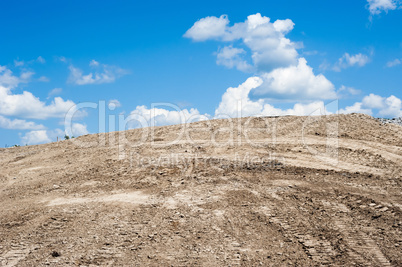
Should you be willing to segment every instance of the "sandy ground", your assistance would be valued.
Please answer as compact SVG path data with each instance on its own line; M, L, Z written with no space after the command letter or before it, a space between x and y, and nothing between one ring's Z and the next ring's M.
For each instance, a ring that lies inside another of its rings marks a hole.
M383 266L402 266L402 126L383 123L369 116L358 114L316 117L245 118L238 120L216 120L191 124L133 130L117 133L82 136L73 140L35 146L0 149L0 266L71 265L187 266L192 265L215 266L282 266L286 265L309 266L332 265Z

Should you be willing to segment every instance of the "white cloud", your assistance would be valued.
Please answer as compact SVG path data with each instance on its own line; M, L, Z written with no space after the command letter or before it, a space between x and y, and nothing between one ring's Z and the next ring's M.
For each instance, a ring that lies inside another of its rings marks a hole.
M354 87L349 87L342 85L339 89L337 93L338 97L344 97L346 95L358 95L362 93L362 91L358 89L352 88ZM346 94L343 93L346 92Z
M251 57L255 68L261 71L270 71L277 67L282 67L297 64L297 60L298 54L296 50L297 45L284 36L293 29L294 24L290 19L282 20L277 20L271 24L270 18L257 14L248 16L245 22L237 23L232 26L228 26L229 22L228 17L223 15L219 18L215 17L207 17L198 21L188 30L184 36L190 38L195 41L204 41L210 39L214 39L227 42L232 42L238 40L242 40L245 45L250 49L252 53Z
M126 118L128 128L137 128L153 126L161 126L186 123L217 118L231 118L251 116L269 116L292 115L316 115L331 114L325 107L324 102L317 101L306 104L296 103L292 108L286 109L277 108L267 103L262 98L254 101L249 98L250 91L263 83L262 79L258 77L252 77L247 79L244 83L235 88L231 87L223 94L219 107L215 111L215 115L202 114L196 109L184 109L180 110L179 107L167 105L170 109L159 107L148 108L145 106L137 106L135 110L131 112L130 117Z
M379 109L384 108L384 98L380 96L374 94L370 94L370 95L364 97L362 103L363 101L364 106L370 108Z
M341 114L358 113L362 113L370 115L372 115L372 110L370 109L366 109L362 107L364 105L360 102L356 102L351 106L349 106L344 109L340 109L339 112Z
M162 106L148 108L145 106L139 106L130 114L130 118L127 118L129 128L135 128L153 126L159 126L184 123L216 118L256 116L272 116L295 115L324 115L332 114L326 107L324 101L311 101L308 103L295 103L292 108L282 109L269 104L267 99L261 99L254 100L250 98L250 93L255 89L260 87L265 81L259 77L251 77L237 87L231 87L226 90L218 107L215 111L214 117L208 114L202 114L196 109L185 109L181 110L177 107L170 106L168 109ZM352 107L348 107L344 110L340 110L344 113L355 112L363 112L371 114L371 109L362 109L362 103L357 103ZM329 94L335 94L332 86ZM343 90L350 90L346 86Z
M361 67L367 64L370 60L370 58L366 55L364 55L360 53L352 56L347 53L345 53L344 57L345 61L349 66L353 66L357 65L357 66Z
M321 74L315 75L312 68L307 65L307 61L303 58L300 58L297 66L290 66L286 68L278 68L269 73L265 73L261 75L264 82L252 92L255 96L275 98L283 98L296 100L301 99L313 100L316 99L332 99L336 98L335 86L324 76Z
M89 134L88 130L87 129L87 125L78 123L73 123L72 126L72 136L77 137L83 135Z
M0 65L0 86L12 88L15 88L20 83L25 83L29 82L34 73L30 71L26 71L22 72L21 73L19 77L13 75L12 71L3 66Z
M52 96L56 95L60 95L62 92L62 88L55 88L51 90L48 94L48 98L50 98Z
M370 115L375 112L372 110L376 110L376 115L382 117L402 117L402 100L392 95L386 98L375 94L371 94L364 97L362 102L357 102L353 105L341 110L340 113L347 113L358 112L365 113Z
M63 140L67 132L57 128L53 130L37 130L28 132L23 136L21 138L21 145L29 145L42 144L52 142L59 140ZM71 126L70 132L68 133L70 137L77 137L83 135L89 134L86 124L74 123Z
M370 11L371 15L377 15L381 13L382 12L388 12L388 10L395 10L397 7L399 3L399 1L397 0L367 0L368 4L368 10Z
M239 48L234 48L231 46L225 46L224 48L220 49L218 53L217 54L217 59L216 63L219 65L222 65L227 67L231 69L231 68L235 68L241 71L246 72L251 70L252 66L245 61L242 57L241 55L245 54L247 52L243 49Z
M321 71L325 71L331 68L332 66L325 58L324 60L319 66L319 68Z
M40 56L35 60L38 62L43 64L47 62L46 61L42 56Z
M264 103L262 99L254 102L250 100L249 95L250 91L255 88L259 87L263 82L262 78L256 77L249 78L242 84L237 87L229 87L223 95L222 99L218 107L215 111L215 115L221 114L225 114L233 117L244 116L248 116L254 114L260 114L263 108ZM238 115L239 111L241 111L242 115Z
M14 76L10 70L4 67L0 66L0 115L11 116L34 119L62 118L69 109L75 106L74 101L66 100L66 101L59 97L54 98L50 104L41 101L38 97L34 96L31 92L23 91L22 94L13 94L12 89L18 86L19 83L28 82L33 74L32 72L24 72L20 74L20 77ZM83 116L85 112L78 112L79 116Z
M354 66L361 67L365 65L370 62L370 57L366 55L359 53L360 54L350 55L349 53L345 53L338 61L333 68L334 71L341 71L341 69L343 69Z
M289 19L285 19L287 20L276 20L273 25L274 25L274 28L279 32L283 32L281 33L285 34L291 31L294 27L294 23Z
M121 107L121 103L118 100L114 99L112 101L111 99L108 103L108 107L110 110L114 110L116 108Z
M395 59L395 60L387 62L386 65L389 69L390 68L401 64L401 60L397 59Z
M204 41L210 39L214 39L225 42L233 42L231 44L218 51L216 64L232 68L236 68L242 72L254 71L263 80L263 84L257 88L252 92L254 96L267 97L291 100L300 99L306 100L331 99L336 97L335 87L323 74L315 75L311 67L309 67L305 58L300 58L296 49L300 46L284 36L294 29L294 24L290 19L278 20L270 23L270 18L257 14L248 16L244 22L236 23L230 27L227 16L215 17L208 17L198 21L186 32L185 36L196 41ZM240 40L248 48L251 50L251 65L243 58L247 54L244 49L234 47L233 43ZM351 62L355 60L354 57L347 59Z
M33 63L38 62L42 64L46 63L46 61L43 57L39 56L38 58L31 60L24 62L26 61L20 60L22 61L16 60L14 60L14 66L16 67L20 67L33 64Z
M33 119L61 118L63 118L67 111L75 106L75 104L73 101L67 100L66 101L59 97L54 98L54 100L49 104L42 102L39 98L34 96L31 92L25 91L21 94L12 94L11 90L7 88L0 86L0 114L8 116L14 116ZM81 111L80 113L82 116L83 114Z
M0 115L0 128L8 129L31 130L37 130L46 128L43 125L39 124L39 125L34 122L24 121L26 120L14 119L12 120Z
M48 82L51 80L49 78L45 76L41 76L38 80L38 81L43 82Z
M95 60L91 60L89 66L90 66L94 67L99 66L100 63L99 62Z
M197 21L184 35L185 37L190 38L195 41L204 41L210 39L217 39L221 37L226 34L226 27L229 21L226 15L223 15L218 18L213 16L203 18Z
M20 82L19 80L20 84L22 82L29 82L30 78L34 75L34 72L26 71L27 72L22 72L20 75Z
M54 57L56 61L61 61L59 62L67 63L68 59L66 57L62 56L57 56L55 57Z
M70 74L69 79L68 77L68 82L73 83L78 85L95 84L112 83L117 79L127 74L128 72L118 67L104 64L101 64L93 59L88 65L96 70L88 74L84 75L82 70L71 65L69 66Z
M24 61L20 60L22 61L14 60L14 65L15 67L19 67L24 66L25 62L24 64Z
M252 77L247 79L244 83L235 88L231 87L223 94L219 107L215 111L215 116L224 115L231 117L260 116L259 115L269 116L290 115L305 115L316 114L314 115L323 114L330 114L326 110L323 101L317 101L306 104L297 103L290 109L283 110L275 107L269 104L263 99L251 100L249 96L251 90L257 88L263 84L263 80L258 77Z
M32 130L24 135L21 139L21 144L34 144L47 143L51 141L63 136L63 131L56 129L51 131L43 130L46 128L41 124L19 119L10 119L1 115L35 119L63 118L68 111L76 107L75 103L69 100L66 101L59 97L54 98L50 104L41 101L30 92L24 91L20 94L15 94L11 91L22 82L28 82L33 73L24 71L19 77L13 75L11 71L4 67L0 66L0 128L27 130ZM88 133L85 124L73 123L73 132L76 136ZM80 110L75 113L76 117L80 117L86 115L85 111ZM55 88L48 94L52 95L61 92L61 88Z
M205 114L204 115L200 114L198 110L193 108L189 110L185 109L180 110L178 107L173 107L174 110L170 110L162 108L158 108L154 107L152 108L148 108L145 106L137 106L135 110L131 112L130 116L133 120L127 125L131 128L136 128L152 126L163 126L167 125L180 124L202 120L209 118L209 115Z
M51 140L48 135L46 130L38 130L34 131L31 131L26 133L21 139L21 144L23 145L28 144L26 145L31 145L47 143L51 142Z
M301 54L308 56L314 56L319 54L319 52L315 50L311 51L303 51L303 53Z
M379 115L381 116L388 117L402 117L402 100L392 95L391 96L385 99L384 100L384 105L385 107L379 111Z

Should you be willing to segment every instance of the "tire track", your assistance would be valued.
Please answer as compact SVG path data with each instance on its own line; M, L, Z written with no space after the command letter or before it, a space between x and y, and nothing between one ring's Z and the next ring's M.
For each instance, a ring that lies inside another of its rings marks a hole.
M296 239L302 246L308 256L314 261L318 263L325 264L329 264L334 261L332 259L336 254L336 252L329 241L320 239L309 234L305 233L305 229L303 229L288 220L291 218L295 220L292 221L296 222L300 221L301 214L297 209L289 206L285 208L281 209L281 211L288 211L275 214L267 207L263 207L258 211L263 213L269 217L269 222L273 223L279 227L284 230L284 235L288 235Z
M353 225L351 217L346 215L351 211L343 204L335 203L331 203L324 201L322 203L333 212L333 223L336 230L340 232L344 240L348 247L346 252L347 252L349 256L354 262L362 264L366 266L378 266L379 263L381 267L382 266L392 266L389 261L384 255L374 241L366 234L362 231L355 230L350 227ZM367 227L361 229L371 233L374 229ZM374 260L377 263L373 263Z

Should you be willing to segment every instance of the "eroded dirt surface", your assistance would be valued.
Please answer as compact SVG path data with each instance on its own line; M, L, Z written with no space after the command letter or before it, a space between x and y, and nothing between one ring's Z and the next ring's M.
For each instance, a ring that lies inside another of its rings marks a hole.
M78 265L185 266L192 265L215 266L281 266L286 265L309 266L332 265L383 266L402 266L402 127L395 125L383 125L367 115L353 114L317 118L301 117L262 118L235 120L233 129L227 120L200 122L189 125L185 136L180 138L181 126L158 127L143 143L139 142L146 129L126 131L124 134L130 145L118 141L123 133L84 136L74 140L36 146L0 149L0 266L65 265ZM89 141L98 143L90 148Z

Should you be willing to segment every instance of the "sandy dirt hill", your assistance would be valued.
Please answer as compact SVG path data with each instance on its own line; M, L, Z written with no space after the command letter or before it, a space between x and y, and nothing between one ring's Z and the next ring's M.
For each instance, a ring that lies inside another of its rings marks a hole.
M213 120L184 125L139 129L117 133L89 135L70 140L42 145L0 149L0 266L71 265L187 266L192 265L215 266L285 266L353 265L362 266L402 266L402 126L385 124L367 115L352 114L315 117L245 118L233 120Z

